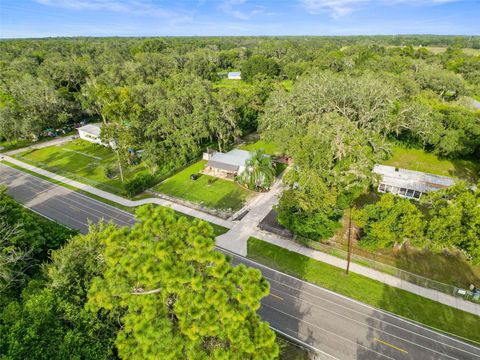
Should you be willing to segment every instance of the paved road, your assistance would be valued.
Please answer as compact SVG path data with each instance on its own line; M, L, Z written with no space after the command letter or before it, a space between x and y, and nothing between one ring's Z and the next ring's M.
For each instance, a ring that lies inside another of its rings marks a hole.
M271 294L263 300L259 313L271 326L317 350L321 359L423 359L427 360L468 359L480 359L480 348L430 330L337 294L276 271L237 255L230 254L236 264L243 263L260 269L271 285ZM88 221L97 222L102 218L113 221L121 225L132 225L134 220L131 214L11 168L0 164L0 183L8 184L10 194L24 204L39 213L84 233L88 230Z

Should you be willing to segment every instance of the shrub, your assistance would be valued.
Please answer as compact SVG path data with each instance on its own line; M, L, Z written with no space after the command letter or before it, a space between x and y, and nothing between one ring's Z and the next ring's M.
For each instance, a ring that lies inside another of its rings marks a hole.
M109 165L109 166L104 167L104 174L108 179L112 179L116 177L118 174L118 170L116 167L116 166Z
M132 197L140 193L153 186L157 181L157 177L153 175L149 174L137 174L134 178L125 182L124 186L127 196Z

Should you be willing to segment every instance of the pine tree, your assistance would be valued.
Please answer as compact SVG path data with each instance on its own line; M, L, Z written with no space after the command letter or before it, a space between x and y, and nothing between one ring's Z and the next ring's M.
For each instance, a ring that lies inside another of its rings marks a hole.
M175 214L173 210L160 207L141 207L137 212L139 223L132 228L124 228L106 232L104 238L106 270L103 277L95 279L90 290L90 305L110 309L123 309L122 329L118 334L116 342L120 357L131 359L272 359L278 356L278 347L275 341L275 335L266 322L261 321L256 311L260 306L260 299L269 293L269 284L258 270L239 265L234 267L225 255L215 250L213 230L208 223L198 220L191 220Z

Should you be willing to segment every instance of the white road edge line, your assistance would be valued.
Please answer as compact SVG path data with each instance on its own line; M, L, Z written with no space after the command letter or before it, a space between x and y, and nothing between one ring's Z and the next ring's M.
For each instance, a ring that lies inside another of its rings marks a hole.
M274 327L275 326L270 325L270 328L284 336L301 345L307 348L311 351L328 356L329 357L336 360L340 360L340 359L319 349L318 349L311 345L306 343L303 341Z
M334 303L334 302L311 293L305 291L305 294L335 305L357 314L361 315L373 320L396 328L408 333L414 334L432 342L475 356L480 356L478 355L457 347L428 337L397 325L374 317L365 313L360 312L342 305ZM428 348L422 345L420 345L404 338L373 326L365 324L357 320L353 320L342 314L328 309L304 299L292 295L287 292L277 289L275 290L280 293L301 301L328 312L358 323L369 328L377 330L388 335L420 347ZM282 286L298 291L298 289L267 276L263 276L268 280L279 284ZM439 351L431 349L434 353Z
M304 283L317 288L321 290L340 297L358 304L368 308L385 314L393 317L422 329L427 330L438 335L443 336L454 341L456 341L473 348L478 350L478 347L467 342L465 342L459 339L460 338L480 345L478 342L468 339L452 334L446 335L446 332L439 329L435 329L430 326L413 321L413 320L404 318L400 316L364 303L346 296L327 289L315 284L298 278L288 274L279 271L259 263L241 255L236 254L232 252L217 245L216 247L227 253L231 254L236 257L242 258L251 263L280 274L291 278L302 283Z
M323 328L322 328L317 325L304 320L301 320L305 323L320 330L321 331L327 333L343 340L346 342L359 346L367 350L392 360L396 360L395 359L390 357L390 356L383 354L364 345L353 341L340 335ZM296 317L283 311L273 307L266 304L262 304L262 306L269 308L282 314L292 318L297 319Z

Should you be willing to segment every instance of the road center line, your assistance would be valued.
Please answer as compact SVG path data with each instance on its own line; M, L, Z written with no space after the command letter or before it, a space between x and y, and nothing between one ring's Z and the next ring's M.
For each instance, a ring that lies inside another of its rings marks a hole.
M385 341L383 341L377 338L374 338L374 340L392 348L402 352L408 354L408 351L407 351L403 349L393 345Z
M268 294L270 295L281 300L285 300L283 298L272 293Z

